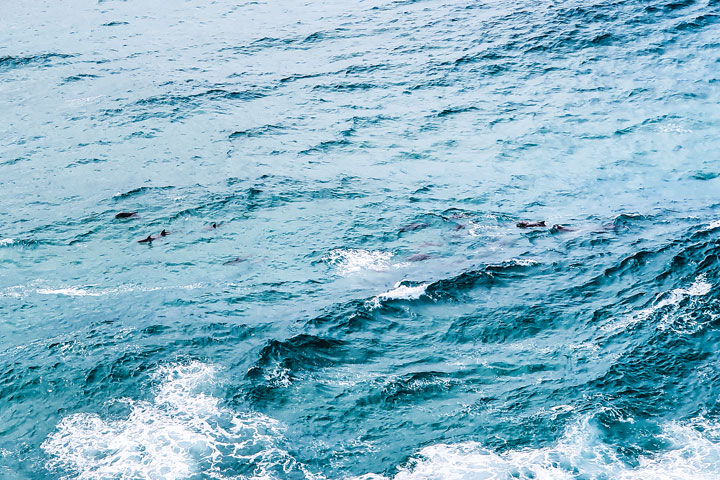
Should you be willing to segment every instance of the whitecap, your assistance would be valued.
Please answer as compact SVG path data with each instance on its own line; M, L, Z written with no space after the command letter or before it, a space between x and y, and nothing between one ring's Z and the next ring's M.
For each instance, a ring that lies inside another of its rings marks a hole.
M532 266L537 265L540 263L536 261L531 259L525 259L513 258L509 261L512 265L521 266Z
M384 300L385 299L416 299L425 294L428 283L424 283L419 285L414 286L404 285L403 282L397 282L394 286L394 288L377 296L376 298Z
M346 275L364 270L379 271L386 271L391 267L390 260L393 256L393 252L375 251L371 251L360 249L334 249L324 259L336 267L341 275Z
M386 292L380 294L374 297L365 304L371 308L376 308L380 306L381 301L386 300L412 300L417 299L426 293L426 289L430 283L425 283L415 286L407 285L402 281L396 283L392 289Z
M691 133L693 131L677 123L669 123L664 125L660 125L658 128L659 131L663 133Z
M712 221L704 230L709 231L707 230L712 230L717 228L720 227L720 219L719 219Z
M706 279L705 275L699 275L696 279L692 285L687 289L680 289L676 290L677 293L682 294L693 296L703 296L710 292L712 286Z

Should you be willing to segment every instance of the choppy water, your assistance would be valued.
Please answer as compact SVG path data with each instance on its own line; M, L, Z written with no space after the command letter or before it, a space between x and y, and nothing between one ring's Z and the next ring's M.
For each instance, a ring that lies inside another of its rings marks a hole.
M716 479L720 470L720 141L720 2L686 0L448 1L270 2L4 2L0 19L0 473L2 479L509 479ZM545 220L548 228L518 229L516 222ZM165 229L171 234L146 245L137 241ZM138 211L137 218L114 219L122 212ZM553 233L553 223L573 228Z

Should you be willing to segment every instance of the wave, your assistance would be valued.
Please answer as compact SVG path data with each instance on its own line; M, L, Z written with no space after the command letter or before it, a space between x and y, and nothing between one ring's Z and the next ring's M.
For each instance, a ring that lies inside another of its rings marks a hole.
M45 240L29 239L5 238L0 240L0 248L6 248L17 247L23 249L33 249L37 248L42 245L52 244L53 243Z
M168 190L172 190L177 188L171 185L166 186L146 186L135 188L123 193L117 193L112 197L115 201L119 200L123 200L148 193L160 192Z
M150 107L158 105L168 105L175 106L183 104L190 104L199 100L219 101L230 100L234 100L249 101L265 97L267 95L265 91L261 90L227 90L223 88L212 88L201 92L191 93L186 95L170 94L153 96L136 101L135 105L141 107Z
M81 81L88 79L90 79L101 78L97 75L91 74L76 74L78 75L74 75L64 78L63 81L64 84Z
M716 25L720 20L720 15L714 14L703 14L696 17L689 21L682 21L677 24L673 29L680 32L687 31L691 31L700 30L710 26Z
M713 221L705 227L705 231L713 230L720 227L720 219L718 219Z
M506 279L520 278L527 275L530 271L541 266L537 261L530 259L518 259L514 258L498 264L491 264L479 269L465 271L453 277L449 278L441 279L431 283L426 290L428 295L437 299L455 299L464 292L479 287L489 287L497 284Z
M646 320L658 312L664 312L664 314L658 323L658 329L662 330L679 328L678 322L682 322L681 316L675 315L675 311L682 301L689 297L701 297L706 295L711 292L712 286L707 280L705 275L702 274L697 276L693 283L688 288L676 288L666 294L658 295L652 305L639 311L635 314L620 320L612 322L602 327L603 331L612 332L623 331L633 326ZM683 329L698 327L696 325L685 325Z
M299 374L309 368L323 368L335 365L347 359L352 347L342 340L314 336L305 334L301 334L282 341L272 340L260 351L258 360L247 372L248 378L254 380L255 386L250 395L256 400L271 394L273 389L288 387L296 380Z
M315 153L324 153L336 148L340 148L349 146L353 143L345 139L339 140L332 140L324 141L316 145L298 152L299 155L305 155Z
M264 135L281 134L286 128L278 125L270 124L260 126L243 130L234 131L233 133L229 135L229 139L234 139L242 137L246 138L259 137Z
M283 424L267 415L252 411L237 411L223 405L219 398L209 393L220 385L220 371L215 365L195 361L165 365L155 372L153 394L149 400L120 399L115 402L126 407L126 415L104 416L94 413L74 413L63 418L40 446L51 457L47 468L60 478L81 480L161 478L267 479L293 478L324 479L322 475L312 472L289 452ZM584 416L569 425L562 436L553 444L532 448L491 449L476 441L434 444L422 448L390 476L370 473L352 478L356 480L417 480L536 479L599 480L612 479L711 480L720 469L720 425L701 418L686 422L666 422L655 435L654 448L631 458L606 441L593 416ZM407 375L393 383L393 392L400 396L419 389L442 393L448 386L448 381L440 372ZM572 405L559 405L549 410L560 412L574 411Z
M43 54L24 56L6 56L0 57L0 69L9 69L16 68L32 64L45 63L55 58L59 58L63 59L72 57L72 55L56 53L47 53Z
M380 294L375 298L383 300L388 299L392 300L399 299L416 299L425 294L426 288L430 284L426 283L413 286L404 284L404 282L397 282L393 289L387 292Z

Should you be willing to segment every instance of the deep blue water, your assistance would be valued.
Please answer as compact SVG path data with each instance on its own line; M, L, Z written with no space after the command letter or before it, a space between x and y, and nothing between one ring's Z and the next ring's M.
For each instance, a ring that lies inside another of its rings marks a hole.
M717 479L720 474L720 7L716 0L420 1L296 2L106 1L3 2L0 22L0 478L6 480L256 479ZM517 228L523 222L545 221L545 227Z

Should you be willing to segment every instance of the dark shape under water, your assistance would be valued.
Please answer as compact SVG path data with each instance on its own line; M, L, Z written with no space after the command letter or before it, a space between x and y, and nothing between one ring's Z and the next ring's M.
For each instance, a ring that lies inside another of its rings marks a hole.
M522 221L515 224L519 228L529 228L542 227L546 227L545 221L534 222L530 222Z
M606 223L602 225L598 228L592 231L594 233L617 232L630 229L629 225L621 224L617 224L612 222L610 223Z
M238 257L235 257L234 259L224 262L223 265L232 265L240 263L246 261L246 259Z
M137 217L137 212L120 212L115 215L116 220L117 219L124 219L128 218Z
M429 224L425 223L411 223L400 228L399 232L405 232L418 230L423 229L429 226Z
M408 259L408 261L416 262L421 261L427 260L433 257L430 257L432 256L425 254L420 253L412 255Z

